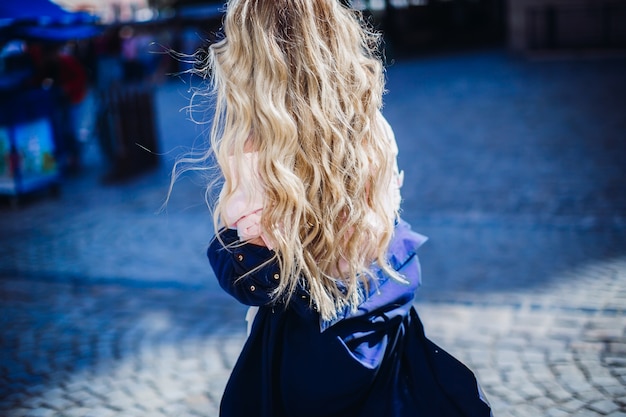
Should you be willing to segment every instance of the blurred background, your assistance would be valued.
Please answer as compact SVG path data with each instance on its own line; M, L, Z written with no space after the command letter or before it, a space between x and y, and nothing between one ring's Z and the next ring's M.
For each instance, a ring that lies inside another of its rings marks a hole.
M192 67L193 55L214 40L221 25L223 2L195 0L105 0L30 0L26 2L4 2L0 9L0 78L1 138L0 194L14 196L49 185L57 187L63 175L76 173L80 167L86 142L95 138L110 168L108 180L114 181L155 165L158 157L145 154L142 149L158 150L153 107L154 87L172 79L172 74L183 74ZM348 3L361 10L385 36L385 52L388 63L408 57L472 49L495 48L523 56L533 56L583 53L622 54L626 46L626 5L625 1L539 0L356 0ZM26 144L24 137L31 133L39 135L38 146Z
M189 72L222 27L223 2L192 0L21 0L0 3L0 416L214 416L227 378L245 338L244 310L220 290L204 256L214 228L204 198L206 179L202 173L187 173L175 184L167 204L171 170L178 157L204 151L211 105L190 100L203 81ZM626 0L341 0L358 9L383 33L388 94L382 111L394 129L400 150L399 165L405 172L402 216L430 239L420 250L424 282L415 299L429 336L475 370L498 416L605 416L626 417L626 45Z

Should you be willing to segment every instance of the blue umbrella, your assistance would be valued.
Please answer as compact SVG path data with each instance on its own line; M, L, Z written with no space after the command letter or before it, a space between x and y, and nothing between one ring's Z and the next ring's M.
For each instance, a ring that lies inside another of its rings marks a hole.
M64 9L49 0L32 0L10 1L0 1L0 37L9 38L19 38L58 41L91 37L99 33L99 29L94 25L96 18L84 12L71 12Z

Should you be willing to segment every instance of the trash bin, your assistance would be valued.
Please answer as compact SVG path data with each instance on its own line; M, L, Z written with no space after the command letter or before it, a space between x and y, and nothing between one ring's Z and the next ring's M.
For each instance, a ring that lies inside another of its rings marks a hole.
M154 93L153 87L146 83L138 83L130 84L126 83L103 90L98 93L99 105L99 112L97 116L98 134L102 151L110 166L109 171L104 178L105 182L112 182L124 180L152 169L158 165L158 143L155 124Z

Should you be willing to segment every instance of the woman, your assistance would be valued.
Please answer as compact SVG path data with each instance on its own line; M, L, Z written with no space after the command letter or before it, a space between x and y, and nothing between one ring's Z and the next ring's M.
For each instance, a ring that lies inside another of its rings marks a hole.
M482 398L473 373L428 340L411 302L421 276L415 250L426 240L399 218L401 176L396 165L397 146L391 129L380 112L384 87L383 68L378 57L379 35L366 28L359 16L337 0L228 0L222 40L212 45L202 71L214 82L215 110L210 145L225 180L214 209L215 235L208 250L210 262L223 289L250 307L251 331L228 383L221 404L221 416L246 416L489 416L490 408Z

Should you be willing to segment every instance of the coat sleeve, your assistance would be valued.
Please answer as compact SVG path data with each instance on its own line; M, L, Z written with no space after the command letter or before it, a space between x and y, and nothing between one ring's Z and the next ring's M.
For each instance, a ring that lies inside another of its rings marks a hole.
M273 260L274 252L266 247L245 243L240 243L236 230L230 229L223 229L218 233L224 244L215 236L209 246L207 253L210 263L220 285L226 292L245 305L254 306L262 306L272 302L272 293L277 286L280 275L277 262Z
M421 283L421 269L417 253L420 246L426 241L427 237L412 231L410 225L402 219L398 219L394 233L388 249L387 254L390 266L400 274L404 281L400 281L393 279L380 268L374 269L377 275L377 281L370 284L370 292L364 300L355 311L346 310L338 315L335 319L326 321L320 320L320 330L324 331L335 324L345 319L364 317L384 316L386 321L394 317L405 317L411 307L415 292Z
M408 223L399 218L387 254L390 266L398 272L404 280L403 282L391 278L380 270L379 283L374 292L359 306L357 315L382 314L388 319L397 316L406 316L412 304L415 292L421 284L421 268L417 252L420 246L426 241L427 237L413 231Z

